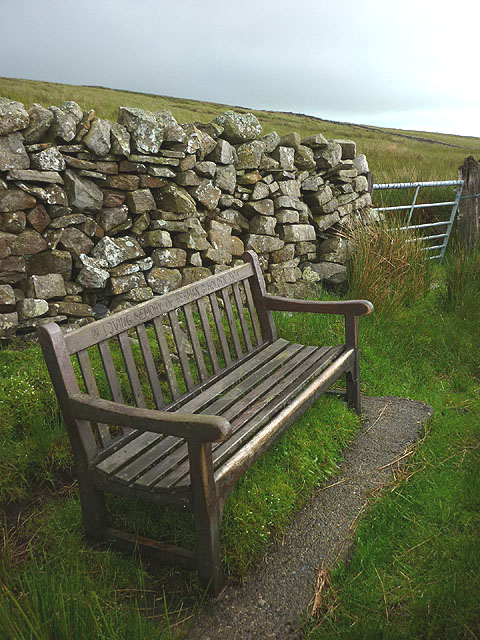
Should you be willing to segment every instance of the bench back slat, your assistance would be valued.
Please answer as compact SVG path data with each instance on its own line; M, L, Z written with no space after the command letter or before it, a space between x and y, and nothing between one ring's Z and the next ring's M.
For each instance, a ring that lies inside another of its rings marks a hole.
M98 346L106 377L113 402L124 404L124 399L121 387L111 353L108 341L105 340L98 343Z
M200 343L199 338L193 316L191 304L188 304L183 307L188 333L192 346L197 367L200 381L204 382L208 379L208 374Z
M130 344L130 339L127 332L121 332L118 337L124 361L134 400L137 407L145 408L146 406L137 369Z
M205 298L200 298L197 302L197 306L199 313L204 336L205 337L206 345L212 366L214 374L220 373L220 367L209 321L205 303Z
M152 352L144 323L136 326L136 331L140 346L147 374L156 408L161 409L165 406L165 402L163 396Z
M76 355L78 363L81 371L82 377L87 393L92 396L99 397L98 389L87 349L79 351ZM97 423L97 434L101 442L103 447L108 446L112 438L108 426L102 423Z
M245 311L240 290L239 283L234 283L232 286L235 303L236 307L237 307L240 324L246 347L247 352L251 351L253 348L247 321L245 315Z
M253 299L249 280L245 278L242 282L244 288L246 299L247 306L249 313L250 318L252 323L254 335L256 343L259 344L262 340L261 331Z
M185 335L180 326L178 318L178 309L176 309L167 313L170 321L170 325L172 330L176 348L187 389L187 390L191 390L195 387L186 350L185 339Z
M161 317L153 319L155 333L161 356L163 362L168 384L172 396L175 400L180 397L180 392L172 361L165 334L165 329Z
M231 301L230 296L230 292L226 288L222 288L220 293L223 302L224 310L226 315L231 337L234 346L235 352L235 359L240 358L243 354L237 329L235 322Z
M226 366L228 366L232 363L229 346L227 340L223 323L222 315L221 315L216 295L210 293L209 298L210 302L213 316L217 333L219 339L223 354Z

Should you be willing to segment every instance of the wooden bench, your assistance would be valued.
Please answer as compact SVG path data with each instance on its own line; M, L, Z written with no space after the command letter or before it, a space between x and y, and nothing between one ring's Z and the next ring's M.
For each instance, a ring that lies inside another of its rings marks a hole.
M358 316L369 314L374 307L367 301L318 302L289 299L267 294L256 254L246 251L243 264L65 334L53 323L38 328L38 335L73 449L86 535L92 541L114 541L122 547L134 546L182 567L198 569L201 580L217 595L222 586L223 575L220 557L219 530L224 502L238 479L319 396L345 372L347 404L360 413ZM109 525L104 502L104 491L193 511L197 538L196 552L116 530ZM345 343L338 346L302 346L277 337L272 314L272 310L345 315ZM92 367L92 358L104 366L99 378L98 366Z

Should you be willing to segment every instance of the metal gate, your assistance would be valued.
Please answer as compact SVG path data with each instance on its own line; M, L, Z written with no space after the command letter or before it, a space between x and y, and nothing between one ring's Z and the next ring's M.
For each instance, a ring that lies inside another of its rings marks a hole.
M425 242L424 251L429 252L438 251L433 255L426 254L427 259L443 259L448 243L462 193L464 180L447 181L374 184L372 189L376 190L399 189L415 189L411 205L375 207L375 211L379 212L386 211L409 211L406 226L399 227L399 230L413 230L416 234L415 241ZM418 195L421 188L436 187L445 187L448 186L457 186L456 193L454 200L447 202L440 202L417 204ZM451 206L449 219L421 224L410 224L415 211L415 209ZM435 233L443 228L443 233ZM435 231L432 235L426 235L431 231Z

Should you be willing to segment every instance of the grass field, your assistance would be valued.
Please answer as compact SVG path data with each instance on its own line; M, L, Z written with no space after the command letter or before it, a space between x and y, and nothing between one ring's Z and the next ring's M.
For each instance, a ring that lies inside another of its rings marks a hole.
M357 296L373 299L380 311L361 320L362 391L371 395L399 395L430 403L436 411L407 466L359 522L352 561L331 572L318 618L305 620L305 632L313 640L324 638L480 638L479 460L480 456L480 358L477 341L480 330L480 257L452 247L446 262L417 277L407 272L411 295L391 301L397 287L396 273L382 271L385 288L373 289L379 270L379 261L363 264L362 274L372 274L361 282L352 275L351 286ZM38 346L17 344L0 349L0 501L5 513L0 546L0 628L5 639L35 640L101 638L108 640L163 640L186 632L190 616L202 605L204 597L194 575L142 564L134 557L89 547L84 539L70 450ZM358 429L358 419L335 398L323 398L241 481L227 502L222 537L224 562L231 574L240 576L253 569L272 538L280 536L295 511L319 483L333 475L343 450ZM382 180L449 179L468 153L478 156L479 140L447 136L468 146L460 149L399 138L391 133L340 125L294 115L259 112L266 131L313 133L321 130L328 137L354 138ZM2 79L0 94L28 104L35 101L48 105L72 99L106 117L114 117L119 103L154 109L169 108L181 120L208 120L226 106L89 88ZM193 544L192 521L182 514L167 513L112 499L110 506L117 518L177 543ZM280 336L310 344L334 343L342 339L342 319L276 314ZM335 297L317 288L317 297ZM383 265L388 268L393 261L390 255Z

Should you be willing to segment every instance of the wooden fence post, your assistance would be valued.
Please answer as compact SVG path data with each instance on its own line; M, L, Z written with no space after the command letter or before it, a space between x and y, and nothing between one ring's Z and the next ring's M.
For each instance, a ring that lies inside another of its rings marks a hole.
M458 173L460 179L464 180L464 185L457 216L457 232L459 241L471 251L474 247L480 247L480 196L464 198L467 196L474 196L480 193L480 163L476 162L472 156L468 156L465 160Z
M373 198L373 193L374 177L373 173L369 171L366 175L367 180L368 184L368 191Z

